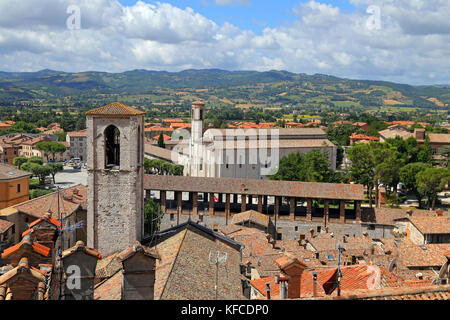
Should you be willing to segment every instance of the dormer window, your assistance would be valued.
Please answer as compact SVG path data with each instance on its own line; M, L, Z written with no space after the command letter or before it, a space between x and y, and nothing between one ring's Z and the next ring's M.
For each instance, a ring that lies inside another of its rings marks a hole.
M105 169L119 169L120 165L120 130L113 125L111 125L106 128L104 133L105 139Z

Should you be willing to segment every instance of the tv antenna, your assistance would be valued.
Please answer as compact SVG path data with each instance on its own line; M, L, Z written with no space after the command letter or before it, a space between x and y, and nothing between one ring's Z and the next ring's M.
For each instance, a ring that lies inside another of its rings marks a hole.
M215 264L216 266L216 270L215 289L215 300L219 299L218 298L218 277L219 265L221 264L225 264L227 260L228 256L226 251L222 256L221 254L218 250L216 254L215 257L210 249L209 256L209 262Z

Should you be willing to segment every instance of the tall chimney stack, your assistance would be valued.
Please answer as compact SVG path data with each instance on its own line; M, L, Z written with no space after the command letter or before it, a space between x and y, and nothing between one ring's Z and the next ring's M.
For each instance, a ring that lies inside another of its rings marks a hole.
M287 298L290 299L300 298L301 294L301 277L304 270L308 267L303 263L296 258L291 257L288 253L283 256L275 261L278 266L280 270L280 274L283 279L288 278Z

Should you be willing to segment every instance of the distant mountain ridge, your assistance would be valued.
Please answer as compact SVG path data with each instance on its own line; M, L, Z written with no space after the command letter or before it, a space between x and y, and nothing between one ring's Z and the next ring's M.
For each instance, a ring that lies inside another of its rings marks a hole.
M186 88L198 89L209 88L224 88L240 86L253 86L259 84L279 83L283 82L301 85L307 83L325 87L347 85L363 84L367 86L383 86L402 93L406 97L413 99L421 99L425 97L432 97L450 105L450 87L444 86L414 86L383 81L367 80L354 80L341 78L329 75L319 74L310 75L303 73L296 73L274 70L262 72L254 71L229 71L218 69L190 69L177 72L158 71L139 69L116 73L92 71L73 73L45 69L37 72L6 72L0 71L0 103L22 100L43 99L50 96L55 97L63 97L81 95L116 94L122 95L133 94L144 94L160 89L172 89L176 90Z

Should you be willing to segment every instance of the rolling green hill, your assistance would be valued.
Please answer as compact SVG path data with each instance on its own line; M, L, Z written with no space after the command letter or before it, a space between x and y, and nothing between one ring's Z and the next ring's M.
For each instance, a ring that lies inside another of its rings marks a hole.
M173 73L161 71L134 70L121 73L92 72L70 73L49 70L27 73L18 73L0 72L0 104L5 105L21 103L37 105L70 105L76 102L97 102L117 99L118 95L129 103L142 103L175 104L195 99L204 99L212 103L225 104L267 106L328 103L340 106L379 107L407 107L448 109L450 105L450 86L413 86L381 81L353 80L318 74L314 75L298 74L282 71L257 72L253 71L227 71L215 69L206 70L187 70Z

